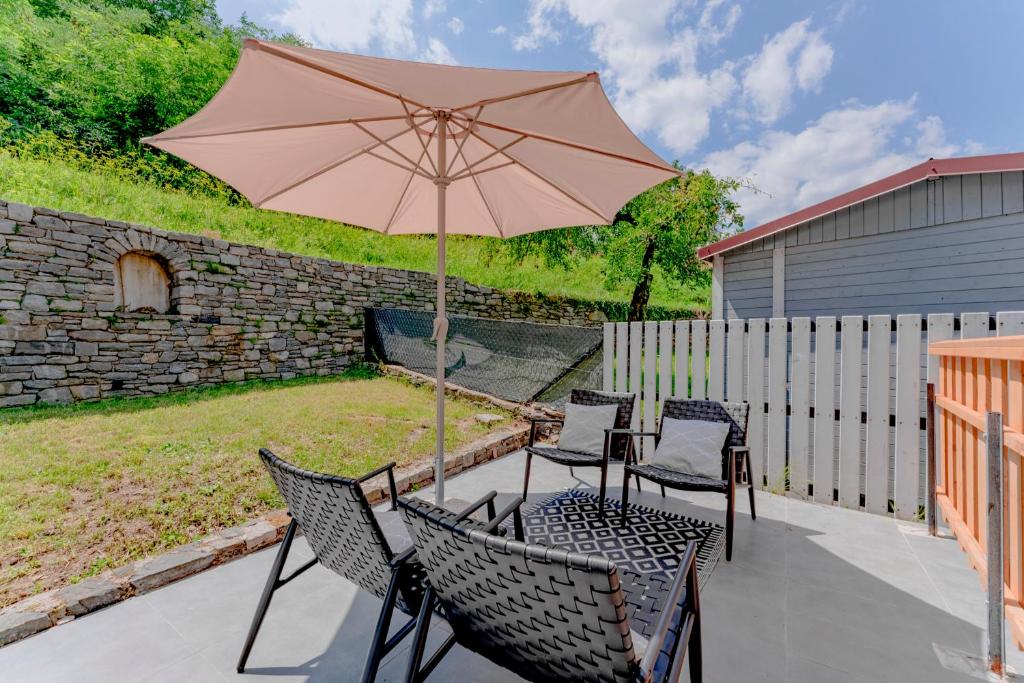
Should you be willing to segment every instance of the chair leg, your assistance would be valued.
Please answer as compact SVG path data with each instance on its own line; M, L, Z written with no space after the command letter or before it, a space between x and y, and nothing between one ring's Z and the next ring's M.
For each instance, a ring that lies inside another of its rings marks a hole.
M575 477L573 467L570 466L569 468L570 474L571 477Z
M642 492L641 489L640 478L638 475L634 475L636 487L638 492Z
M729 487L727 491L726 548L726 560L731 562L732 556L733 537L734 529L735 503L735 488L733 482Z
M696 569L696 563L694 563L688 581L687 590L689 594L688 600L691 604L694 619L689 641L686 645L689 662L691 683L702 683L702 649L701 614L698 581Z
M276 591L298 524L293 517L288 526L260 598L245 642L236 667L237 673L243 673L249 655L270 603L273 593Z
M406 683L417 683L422 679L420 669L423 657L431 619L431 613L435 599L433 589L428 587L425 592L419 613L417 626L410 650L410 660L406 675Z
M620 517L620 525L625 526L627 518L629 494L629 480L630 476L628 471L624 471L622 493L622 497Z
M746 460L746 467L748 486L748 494L750 507L750 511L752 520L756 520L754 482L751 473L750 456L749 452L745 454Z
M664 498L666 495L666 490L664 485L660 485L661 492L661 496Z
M600 499L599 500L599 519L604 520L604 514L606 491L608 465L606 461L601 468L601 472L599 492Z
M530 474L532 460L532 456L528 451L526 454L526 460L524 481L523 490L523 500L525 501L527 497L529 484Z
M395 570L392 575L378 619L373 639L368 654L362 677L362 683L372 683L375 679L382 658L385 653L385 646L398 593L398 583L400 570Z

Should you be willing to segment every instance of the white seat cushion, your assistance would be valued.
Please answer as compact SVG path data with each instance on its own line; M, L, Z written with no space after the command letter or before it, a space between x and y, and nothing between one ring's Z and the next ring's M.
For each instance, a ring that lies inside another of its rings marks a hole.
M684 473L720 479L722 475L722 450L729 432L730 424L726 422L717 422L663 418L661 438L651 461L653 465Z
M599 455L603 455L605 436L605 430L614 428L619 405L604 405L592 406L567 403L565 407L565 421L560 434L558 445L559 449Z

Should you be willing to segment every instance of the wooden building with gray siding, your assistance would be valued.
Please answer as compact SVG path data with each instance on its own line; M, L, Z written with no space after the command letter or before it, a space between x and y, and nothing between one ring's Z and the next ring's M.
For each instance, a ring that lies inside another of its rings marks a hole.
M713 264L712 318L734 318L960 312L1024 309L1024 152L929 161L703 248L699 255Z

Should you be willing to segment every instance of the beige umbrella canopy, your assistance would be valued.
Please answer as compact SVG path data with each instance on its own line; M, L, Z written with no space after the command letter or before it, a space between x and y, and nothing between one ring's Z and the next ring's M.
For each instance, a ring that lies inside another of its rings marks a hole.
M331 219L391 234L434 233L438 235L438 296L435 328L438 367L437 496L443 502L444 344L447 322L444 311L444 237L446 233L507 237L563 226L610 223L621 206L645 189L678 174L630 132L610 104L595 73L496 70L395 61L292 46L246 39L237 67L225 85L200 112L175 127L143 141L178 156L231 184L257 207Z

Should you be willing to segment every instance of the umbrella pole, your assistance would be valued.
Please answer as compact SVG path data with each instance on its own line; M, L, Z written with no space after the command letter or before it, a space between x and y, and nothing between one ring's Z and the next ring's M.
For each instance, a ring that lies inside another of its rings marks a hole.
M437 191L437 279L436 312L434 331L436 343L436 439L435 485L436 505L443 506L444 501L444 449L445 427L445 344L447 333L445 273L446 273L446 242L445 238L446 220L446 189L449 181L446 175L446 140L448 112L438 112L436 129L438 149L438 176L435 180Z

